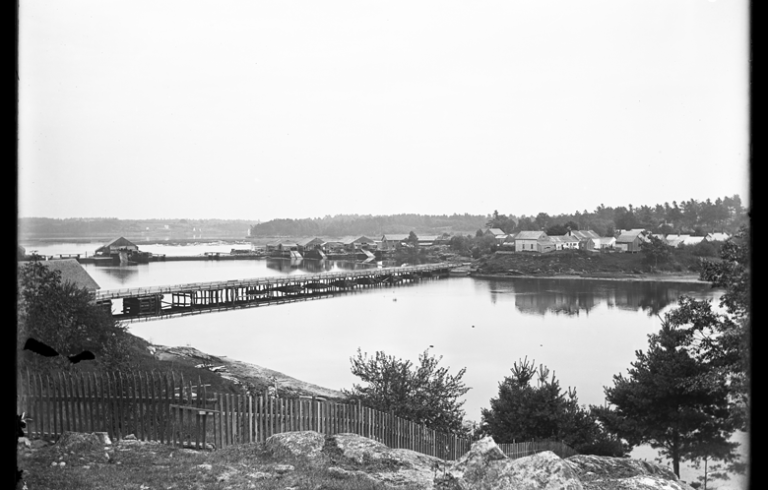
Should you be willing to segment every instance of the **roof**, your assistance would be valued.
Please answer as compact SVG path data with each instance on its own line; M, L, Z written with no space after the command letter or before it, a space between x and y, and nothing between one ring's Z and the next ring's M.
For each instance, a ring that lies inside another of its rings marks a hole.
M684 245L695 245L701 242L706 238L702 236L688 236L683 241Z
M548 237L544 231L521 231L515 236L515 240L536 240Z
M549 235L548 238L555 242L565 243L569 242L571 243L575 243L579 242L579 239L573 236L565 235Z
M88 273L76 259L60 259L54 260L41 261L40 263L52 270L57 270L61 271L61 276L62 282L70 282L79 287L88 289L90 292L101 288L98 284Z
M440 237L437 235L425 235L423 236L419 235L418 238L419 241L434 241L438 239Z
M320 238L316 237L305 237L307 238L298 239L296 243L300 246L305 246L315 241L317 241L324 244L324 240Z
M266 246L278 246L280 245L295 246L297 245L295 241L291 240L284 239L280 239L275 241L267 243Z
M602 244L611 243L615 242L617 240L613 237L599 237L595 238L592 238L593 242Z
M595 232L591 230L572 230L570 235L582 240L586 240L592 238L599 238L599 235Z
M646 231L643 229L633 229L631 230L626 230L622 231L620 235L616 238L616 242L631 242L638 238L645 239L641 234Z
M705 237L709 241L726 241L726 240L731 237L726 233L714 232L715 233L710 233Z
M410 235L408 234L385 234L382 238L383 241L403 241L408 239Z
M98 249L113 247L122 247L133 246L138 248L137 245L123 237L119 237L107 243Z
M505 235L507 234L500 229L498 228L490 228L486 230L486 233L490 233L489 232L495 235Z
M333 240L333 242L340 243L348 245L356 242L360 242L373 243L373 240L365 236L346 236L337 240Z
M690 237L690 235L686 234L669 234L666 236L666 240L672 240L685 239Z
M683 244L685 239L683 238L667 238L666 241L667 244L673 247L677 247L678 245Z

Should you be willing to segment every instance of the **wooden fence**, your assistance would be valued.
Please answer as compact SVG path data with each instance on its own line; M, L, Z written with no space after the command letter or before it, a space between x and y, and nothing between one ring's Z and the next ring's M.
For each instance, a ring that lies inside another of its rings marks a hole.
M449 460L456 460L469 450L472 441L454 435L441 433L397 416L354 403L337 403L314 397L285 398L272 396L267 391L257 394L214 393L208 390L209 386L172 373L138 373L130 375L119 373L64 373L42 374L25 371L21 375L17 399L17 413L25 411L32 420L28 423L27 432L34 437L54 439L64 431L87 432L107 432L112 439L121 439L132 433L139 440L150 440L179 446L214 449L242 443L263 442L272 435L283 432L312 430L328 435L339 433L355 433L381 442L392 448L403 448ZM559 442L530 442L499 445L508 457L521 457L545 450L552 450L564 457L576 452Z

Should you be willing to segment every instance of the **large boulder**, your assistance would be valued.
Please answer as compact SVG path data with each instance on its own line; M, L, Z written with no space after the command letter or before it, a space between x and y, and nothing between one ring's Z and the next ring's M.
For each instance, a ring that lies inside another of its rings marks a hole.
M508 459L502 450L497 446L492 437L487 436L471 444L470 450L453 465L450 470L451 474L458 477L462 477L466 480L473 481L478 480L492 462Z
M265 449L274 457L278 459L298 459L313 462L319 462L323 457L321 452L325 444L325 436L315 431L297 431L280 433L270 436L265 443Z
M560 458L552 452L548 451L515 460L508 459L490 436L473 443L469 451L450 468L450 474L457 479L461 486L467 488L480 488L486 490L521 489L525 490L542 489L583 490L577 473Z
M547 451L517 459L487 459L485 465L469 465L459 481L467 488L475 488L487 490L583 490L583 487L575 471L553 452Z
M593 479L605 477L618 478L629 478L634 476L649 475L656 475L668 480L676 480L678 479L672 470L667 467L641 460L626 458L612 457L589 455L574 455L565 460L568 465L583 479Z
M440 459L406 449L392 449L380 442L353 433L340 433L327 438L324 450L333 464L343 467L333 470L340 475L351 474L365 475L364 479L381 483L388 488L412 487L428 490L434 489L435 475L441 465L444 465Z
M693 490L690 486L679 480L672 470L667 467L641 460L626 458L608 457L589 455L574 455L565 460L566 464L578 474L585 490L617 489L622 490Z

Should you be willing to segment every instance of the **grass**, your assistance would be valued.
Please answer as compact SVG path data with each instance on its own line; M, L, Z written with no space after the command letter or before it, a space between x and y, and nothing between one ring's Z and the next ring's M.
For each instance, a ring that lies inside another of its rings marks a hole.
M62 454L55 445L20 453L19 466L25 471L24 476L29 489L95 490L99 489L122 490L181 490L192 489L229 490L276 489L345 490L380 490L388 487L357 473L342 473L328 469L336 464L348 470L374 471L384 469L379 462L365 462L361 464L350 462L338 463L326 453L314 463L300 460L275 460L260 443L237 445L213 452L203 452L178 448L157 443L123 442L115 443L108 461L101 447L90 451L78 451L74 454ZM295 469L283 474L279 473L279 465L290 464ZM52 466L53 462L65 461L65 466ZM415 490L415 486L402 488Z

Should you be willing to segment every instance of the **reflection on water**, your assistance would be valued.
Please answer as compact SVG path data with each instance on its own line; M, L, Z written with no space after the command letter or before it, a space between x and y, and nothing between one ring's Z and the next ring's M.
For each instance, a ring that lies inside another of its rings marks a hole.
M521 313L543 315L547 312L569 315L587 314L599 304L604 303L609 307L633 311L642 310L650 316L656 315L667 306L677 301L681 294L705 294L712 291L708 284L690 283L681 284L660 282L587 280L574 279L526 278L511 278L502 280L488 280L488 286L492 303L499 301L514 301L516 307Z
M306 259L266 258L266 265L267 268L288 274L293 272L300 273L320 273L344 270L357 270L375 268L380 266L383 262L369 261L360 262L347 260L322 260Z
M114 278L121 284L125 284L127 282L134 282L139 272L139 268L135 265L125 265L123 266L99 266L99 270L104 272L105 274Z

